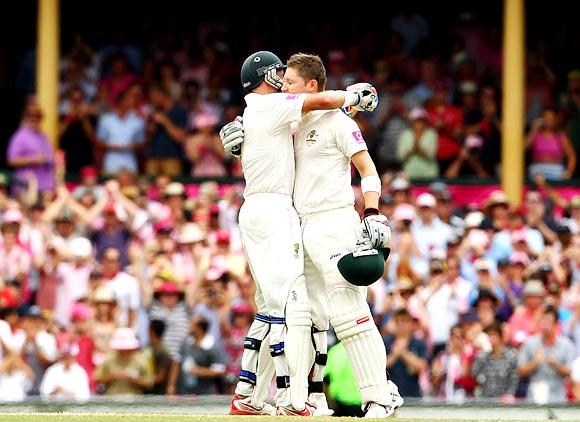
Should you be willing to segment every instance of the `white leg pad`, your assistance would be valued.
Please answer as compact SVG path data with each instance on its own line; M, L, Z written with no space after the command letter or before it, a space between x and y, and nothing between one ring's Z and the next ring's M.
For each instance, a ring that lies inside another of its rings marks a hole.
M285 344L285 352L290 374L290 391L293 408L301 410L304 409L308 396L308 376L314 360L311 336L311 329L312 325L310 304L306 303L296 303L288 302L286 309L286 320L287 330Z
M275 401L277 406L289 406L291 402L289 390L290 382L290 376L286 356L284 333L284 318L280 318L281 322L272 323L270 333L270 344L269 351L272 357L275 369L276 375L277 392Z
M370 402L374 402L386 406L391 404L391 396L387 382L386 369L386 350L383 343L378 341L380 335L371 315L368 305L358 289L346 287L337 287L329 290L330 321L338 337L343 343L349 358L361 395L363 406Z

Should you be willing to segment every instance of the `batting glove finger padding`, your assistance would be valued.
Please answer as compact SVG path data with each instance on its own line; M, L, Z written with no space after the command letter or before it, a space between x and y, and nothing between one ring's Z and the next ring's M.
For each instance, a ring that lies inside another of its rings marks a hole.
M238 156L241 152L241 145L244 141L244 132L243 123L241 118L237 119L223 126L219 133L223 148L231 153Z
M357 111L365 111L370 112L374 111L378 104L379 99L377 91L375 87L368 83L357 83L346 88L347 91L351 91L358 92L360 96L360 100L359 103L353 106L353 109Z
M374 248L383 248L387 246L391 237L391 231L387 217L378 213L378 210L368 209L365 213L362 223L363 235L367 236Z

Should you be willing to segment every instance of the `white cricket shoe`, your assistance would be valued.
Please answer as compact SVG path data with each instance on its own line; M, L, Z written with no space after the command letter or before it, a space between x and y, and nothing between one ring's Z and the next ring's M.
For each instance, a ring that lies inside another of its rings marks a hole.
M234 395L232 399L229 415L239 415L243 416L256 415L265 415L276 416L276 408L268 403L264 403L262 407L258 408L251 404L251 397L245 397L237 395Z
M372 402L371 402L366 405L365 410L365 418L386 418L393 415L395 409L391 406L385 406Z
M404 404L404 400L400 394L399 393L398 388L395 383L391 380L388 380L388 384L391 390L392 400L391 406L396 410Z
M307 401L310 406L314 407L314 416L331 416L334 414L334 410L330 409L328 406L325 394L323 393L310 393Z

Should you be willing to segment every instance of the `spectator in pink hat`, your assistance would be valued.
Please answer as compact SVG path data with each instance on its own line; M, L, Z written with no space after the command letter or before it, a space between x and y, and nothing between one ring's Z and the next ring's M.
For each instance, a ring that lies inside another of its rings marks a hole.
M179 351L182 343L188 334L190 319L190 310L185 302L183 289L175 283L167 281L163 281L155 290L153 297L153 301L149 310L149 319L163 321L166 326L163 335L163 341L173 360L179 360Z
M58 337L57 341L59 345L66 344L75 345L78 349L78 353L76 356L76 361L86 372L89 378L91 390L96 391L96 385L94 381L94 371L95 367L93 359L95 348L92 336L92 321L94 313L90 306L83 302L78 302L73 305L70 318L71 324L68 330L61 332Z
M117 395L121 394L138 395L142 394L152 386L154 380L151 366L145 357L141 352L139 342L133 330L127 327L117 328L113 334L110 341L110 348L114 351L95 371L96 381L105 386L105 395Z
M187 139L185 145L185 150L187 158L191 161L192 165L191 175L195 177L204 176L226 176L227 172L224 165L225 153L215 127L219 122L217 117L208 113L201 113L196 116L194 122L196 132Z

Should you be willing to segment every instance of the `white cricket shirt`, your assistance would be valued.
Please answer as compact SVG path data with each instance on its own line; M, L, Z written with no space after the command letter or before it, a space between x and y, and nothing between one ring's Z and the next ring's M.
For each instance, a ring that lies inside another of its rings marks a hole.
M355 153L368 149L357 124L340 110L330 110L328 111L314 111L305 115L295 136L294 148L296 161L296 173L294 189L294 204L299 216L354 205L355 199L351 184L351 172L350 159Z
M265 95L250 93L244 97L247 104L243 116L243 123L245 134L245 139L242 145L241 162L246 184L244 192L244 197L257 193L277 193L292 196L295 172L294 154L292 138L292 131L301 120L303 102L307 95L301 94L273 93Z

